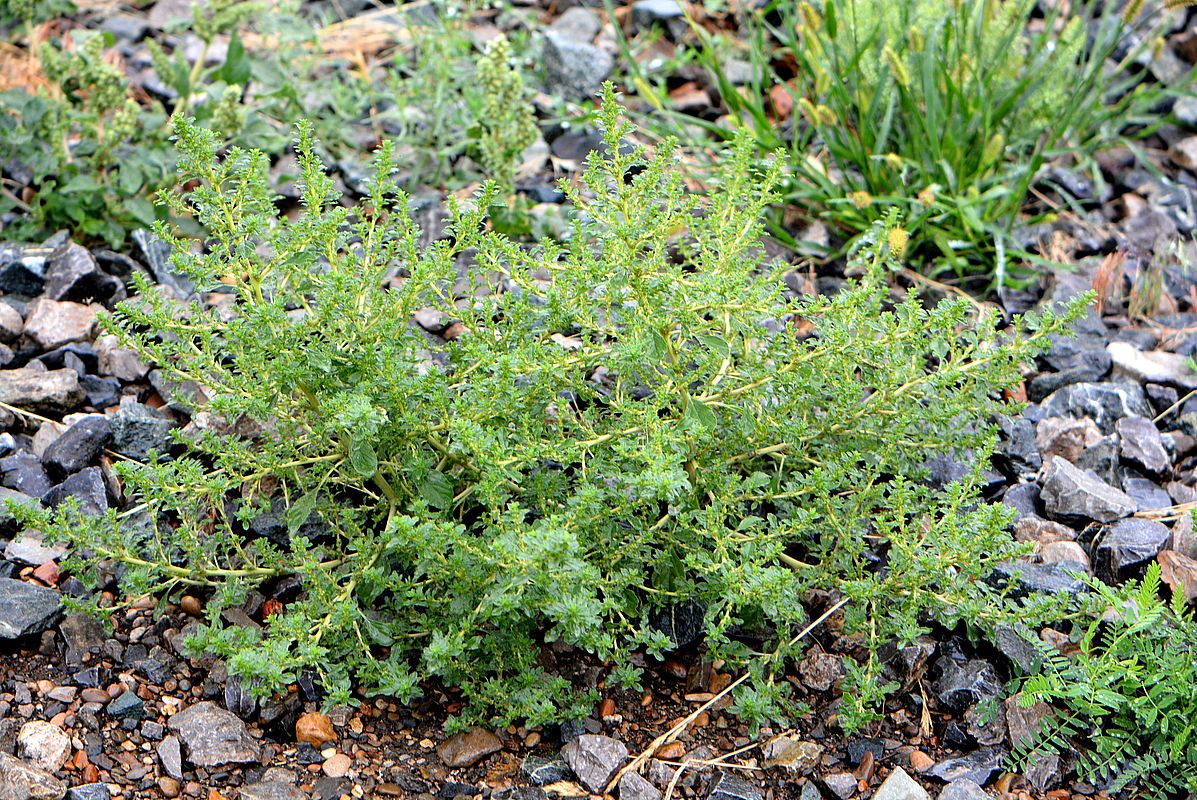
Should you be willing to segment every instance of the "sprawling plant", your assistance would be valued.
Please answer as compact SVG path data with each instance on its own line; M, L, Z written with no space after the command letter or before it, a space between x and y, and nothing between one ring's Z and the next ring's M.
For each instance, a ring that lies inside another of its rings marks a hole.
M769 676L786 658L808 588L835 589L850 598L847 632L864 633L868 647L920 634L929 618L984 623L1004 614L1001 598L983 582L995 562L1015 553L1001 508L978 506L978 474L945 487L924 481L928 457L948 451L985 458L992 444L990 417L1007 409L999 393L1063 321L1052 314L998 331L995 318L970 319L970 305L949 301L928 309L912 296L892 305L881 273L903 234L882 228L858 258L870 277L833 297L791 299L759 244L762 212L778 182L778 164L755 166L747 140L733 149L705 197L688 192L669 143L654 154L620 145L630 134L609 87L603 103L607 156L592 155L580 185L565 187L578 212L570 239L529 249L487 228L492 189L455 212L446 237L424 248L401 194L390 190L391 151L382 148L372 194L356 209L342 206L303 126L297 144L304 178L302 214L281 218L267 188L263 155L236 150L218 158L216 135L181 120L177 125L184 191L170 198L176 214L194 214L210 236L203 251L176 239L175 267L228 302L179 304L146 283L110 323L125 342L191 390L198 429L185 458L119 465L134 511L87 520L67 510L37 524L74 542L73 572L94 583L99 561L119 564L130 593L213 590L207 625L196 641L269 693L307 667L320 671L333 702L350 700L351 685L410 699L431 677L462 691L468 719L543 721L578 712L587 698L543 668L542 645L556 641L609 661L620 684L636 685L635 652L661 657L682 636L662 619L699 609L708 648L719 658L770 664L737 700L746 713L777 715L782 694ZM284 575L302 578L301 594L281 593L262 630L226 625L220 613L256 588L270 595ZM453 323L445 338L432 337L411 322L416 311ZM854 672L866 699L877 697L869 667Z

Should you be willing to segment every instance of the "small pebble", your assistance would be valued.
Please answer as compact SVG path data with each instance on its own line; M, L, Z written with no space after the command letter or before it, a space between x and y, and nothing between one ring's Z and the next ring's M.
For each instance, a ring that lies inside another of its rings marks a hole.
M336 778L343 777L348 773L352 763L351 759L348 755L342 754L336 754L326 759L322 766L323 772L329 777Z

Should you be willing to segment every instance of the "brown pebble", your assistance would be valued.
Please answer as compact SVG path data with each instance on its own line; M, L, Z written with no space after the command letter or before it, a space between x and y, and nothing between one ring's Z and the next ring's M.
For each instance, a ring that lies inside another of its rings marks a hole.
M384 796L401 796L405 793L398 785L390 783L386 783L375 786L375 793Z
M525 745L530 748L534 748L540 743L542 738L540 733L533 731L528 734L525 739Z
M914 750L910 756L910 766L917 772L922 773L932 768L936 764L935 760L921 750Z
M178 780L168 776L162 776L157 782L160 790L165 797L170 798L178 797L181 791L181 786Z
M80 695L84 703L95 703L106 704L111 698L107 690L99 688L85 688L81 691Z
M875 771L875 757L872 752L866 750L863 754L854 774L858 781L870 783Z
M706 712L702 712L695 717L692 724L694 728L701 728L705 727L709 724L710 720L709 714Z
M615 701L611 698L606 698L601 702L599 709L599 715L600 719L605 719L614 716L617 709Z
M685 752L685 747L680 742L674 741L663 746L656 752L656 757L661 760L670 761L677 761Z
M180 601L180 608L187 614L191 616L199 616L203 611L203 603L197 598L190 595L184 595Z
M295 729L296 741L305 742L318 747L326 742L335 741L337 737L329 717L318 712L310 712L302 715L296 723Z
M678 680L683 680L686 678L688 671L685 665L676 660L671 659L664 662L663 667L666 673Z

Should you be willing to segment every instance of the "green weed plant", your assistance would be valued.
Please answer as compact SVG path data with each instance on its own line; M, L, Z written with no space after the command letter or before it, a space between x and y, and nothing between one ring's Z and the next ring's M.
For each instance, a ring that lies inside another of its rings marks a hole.
M788 682L781 680L809 590L833 590L849 599L844 629L873 654L886 642L913 640L934 620L984 627L1010 617L1015 605L985 582L996 563L1022 551L1007 534L1008 510L979 503L980 467L993 447L993 416L1010 410L1000 392L1068 320L1054 313L1020 319L1006 330L962 301L892 300L884 283L890 233L880 225L855 259L868 278L832 297L792 298L760 246L763 215L781 179L781 163L756 164L748 138L737 141L704 198L688 191L671 142L651 153L624 145L632 134L608 85L601 110L607 155L592 154L580 185L563 186L578 211L569 240L528 248L488 227L495 186L454 211L445 237L424 248L394 178L393 149L382 147L370 197L356 209L342 205L305 125L296 144L303 173L303 213L280 218L267 185L265 155L234 148L221 157L216 133L178 121L182 190L170 196L173 213L198 218L211 237L202 252L176 239L174 266L204 289L232 293L231 305L178 304L145 283L107 324L123 341L181 385L203 388L192 404L205 423L182 458L117 465L133 510L88 519L66 508L25 519L73 548L66 569L94 587L103 564L120 569L123 589L134 595L211 591L206 623L191 644L220 656L261 695L277 691L307 668L319 672L331 703L356 702L355 688L411 700L433 679L461 694L466 708L453 722L538 723L583 714L595 698L544 667L544 646L573 647L609 664L614 685L639 685L638 657L661 658L677 645L653 620L660 611L698 604L708 653L733 665L756 664L755 678L736 694L736 708L756 722L786 714ZM303 591L253 629L226 624L220 613L289 575L302 578ZM841 720L853 728L875 717L875 702L892 687L878 686L876 658L861 658ZM927 481L927 459L947 451L973 455L976 467L966 479L941 487ZM460 323L451 342L431 338L411 322L421 308Z

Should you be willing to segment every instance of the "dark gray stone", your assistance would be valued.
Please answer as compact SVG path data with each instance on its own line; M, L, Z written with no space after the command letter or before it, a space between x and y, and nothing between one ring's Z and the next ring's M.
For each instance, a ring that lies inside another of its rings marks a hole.
M994 580L999 585L1012 585L1015 596L1025 596L1031 592L1079 594L1085 591L1085 582L1071 573L1078 573L1083 576L1085 572L1085 565L1075 562L1064 561L1048 564L1024 562L1003 562L995 567Z
M247 720L252 718L257 709L257 701L250 692L250 688L239 676L230 675L226 681L223 694L226 708L237 716Z
M1017 520L1030 515L1037 515L1041 512L1040 489L1036 483L1022 483L1008 488L1001 499L1003 504L1015 510Z
M84 247L72 243L50 260L44 294L54 300L65 300L84 303L95 302L110 304L114 300L124 299L124 287L120 280L102 271L91 253Z
M583 43L591 43L600 31L602 22L594 12L585 8L575 7L566 10L557 17L549 26L548 30L566 38Z
M1037 445L1034 424L1024 416L1016 418L1001 416L999 422L1002 433L1001 441L996 454L1010 463L1016 472L1025 474L1038 472L1042 465L1042 458Z
M740 777L727 772L720 772L711 782L707 791L704 796L705 800L764 800L764 795L758 787Z
M140 229L132 232L132 240L140 251L153 276L158 283L170 287L179 297L187 297L195 292L194 282L188 277L174 270L170 262L171 246L151 231L146 229Z
M1073 465L1083 472L1091 472L1104 483L1115 489L1120 490L1118 471L1120 466L1117 437L1112 435L1104 437L1096 443L1085 449L1075 461Z
M965 779L971 780L978 784L988 783L992 775L1000 770L1006 754L1004 749L996 747L986 747L960 757L947 759L939 762L924 774L929 777L949 782Z
M15 639L44 631L60 619L62 612L62 605L59 593L43 587L10 578L0 578L0 639Z
M78 502L80 513L90 516L102 516L109 508L106 489L100 467L89 467L76 473L49 490L42 498L46 505L55 507L73 498Z
M1136 254L1145 256L1153 253L1158 245L1163 247L1175 240L1178 234L1177 224L1166 212L1150 209L1127 219L1121 225L1121 235L1130 247Z
M1124 491L1133 499L1140 510L1162 509L1172 505L1172 501L1167 491L1154 482L1128 470L1122 470L1120 476L1120 482Z
M1103 522L1111 522L1135 513L1138 509L1132 498L1104 482L1091 471L1082 471L1064 459L1057 457L1052 460L1043 481L1041 495L1047 514L1055 518L1083 518Z
M939 659L938 664L943 673L933 684L933 688L941 704L950 710L962 712L980 700L997 696L1001 691L1001 683L993 667L989 662L979 659L973 659L961 662L945 656Z
M547 785L568 779L572 773L568 764L561 757L545 758L529 754L522 763L520 770L521 774L534 784L540 786Z
M873 738L860 738L848 742L846 750L849 764L855 766L860 764L866 753L871 753L878 764L884 759L885 750L884 743L881 739Z
M1151 474L1161 474L1171 466L1171 460L1165 448L1159 431L1150 419L1140 416L1131 416L1118 420L1115 427L1120 440L1120 452L1123 459L1131 463L1142 467Z
M107 638L100 622L87 614L74 613L67 616L58 627L66 648L65 661L70 666L82 666L86 654L100 652Z
M209 767L239 763L257 763L261 757L261 746L251 738L244 722L235 715L211 702L205 701L193 705L171 717L168 726L178 734L186 757L194 766Z
M618 786L620 800L661 800L663 794L645 778L634 772L628 772L620 780Z
M60 480L95 463L105 448L112 440L112 428L107 418L102 416L89 416L76 422L47 447L42 459L50 476Z
M668 637L678 649L700 640L705 628L705 605L697 601L690 600L663 607L654 608L650 613L650 624Z
M613 57L606 51L587 43L581 42L550 31L544 37L542 60L550 93L575 98L590 98L596 94L614 66Z
M1077 419L1088 415L1105 434L1112 433L1117 420L1129 416L1152 416L1141 386L1131 383L1077 383L1060 389L1049 396L1041 403L1045 416L1067 417Z
M167 418L160 412L140 403L125 401L112 419L112 425L114 448L117 452L139 461L145 461L151 451L155 451L160 455L167 455L175 446L170 433L178 424Z
M1034 674L1038 671L1042 663L1042 656L1032 640L1034 633L1026 628L1003 624L997 628L993 637L993 642L999 652L1009 660L1024 675Z
M111 800L112 795L107 785L102 783L93 783L69 788L66 795L66 800Z
M602 794L607 784L628 759L628 749L623 743L607 736L584 734L562 748L561 755L582 784L593 793Z
M119 403L121 394L121 384L117 379L99 377L92 375L82 375L79 379L79 385L84 393L87 404L98 410L107 409Z
M1122 520L1106 529L1096 545L1094 552L1094 564L1096 576L1107 583L1114 583L1133 576L1147 566L1169 542L1172 533L1166 525L1150 520L1134 518Z
M637 30L645 30L657 25L661 26L673 41L679 40L684 35L688 28L684 10L677 0L636 0L632 6L632 27Z
M126 691L108 703L107 710L108 715L115 719L142 719L145 710L143 701L131 690Z
M24 295L29 297L41 294L45 284L48 258L54 253L54 248L37 245L14 243L0 243L0 290L6 294Z

